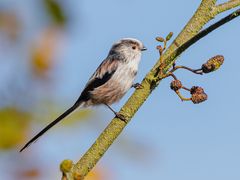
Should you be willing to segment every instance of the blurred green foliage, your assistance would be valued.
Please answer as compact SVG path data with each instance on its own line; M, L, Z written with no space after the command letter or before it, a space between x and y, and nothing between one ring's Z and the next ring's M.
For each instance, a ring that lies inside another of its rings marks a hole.
M47 12L54 22L58 25L64 25L66 23L66 19L67 19L65 14L63 10L61 5L55 0L44 0L44 4L46 8Z
M9 108L5 108L0 110L0 149L8 149L16 147L18 144L23 142L24 139L25 141L27 131L29 124L30 119L31 117L29 113L25 112L24 112L13 107Z

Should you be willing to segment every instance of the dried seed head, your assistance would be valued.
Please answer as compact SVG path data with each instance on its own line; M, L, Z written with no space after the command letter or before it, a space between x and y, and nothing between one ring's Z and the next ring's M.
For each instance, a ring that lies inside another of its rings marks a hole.
M202 93L198 94L199 93L196 93L192 94L192 95L191 99L194 104L198 104L208 99L206 98L208 97L206 93Z
M69 159L65 160L60 164L60 168L61 172L66 173L70 172L73 165L73 161L71 160L67 160Z
M166 40L167 41L168 41L172 38L173 34L173 32L171 32L167 35Z
M197 86L193 86L190 91L190 92L192 95L191 99L194 104L197 104L202 102L208 99L206 98L208 97L206 93L205 93L203 88Z
M202 65L202 71L205 73L209 73L215 71L220 68L221 64L222 65L224 61L224 56L220 55L216 55L218 56L215 56L209 59L206 63Z
M193 86L190 91L191 94L199 94L204 93L204 89L198 86Z
M162 37L156 37L156 40L160 42L164 42L166 40Z
M170 85L170 88L175 91L176 91L182 88L182 84L180 80L173 80Z

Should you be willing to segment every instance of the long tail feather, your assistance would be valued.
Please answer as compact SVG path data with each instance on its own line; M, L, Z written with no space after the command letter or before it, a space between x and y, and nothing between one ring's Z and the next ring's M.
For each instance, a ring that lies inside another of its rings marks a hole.
M29 141L26 143L20 151L21 152L29 146L34 142L41 136L51 128L67 116L72 112L78 107L81 105L81 102L76 102L74 105L67 110L61 115L59 117L49 124L42 130Z

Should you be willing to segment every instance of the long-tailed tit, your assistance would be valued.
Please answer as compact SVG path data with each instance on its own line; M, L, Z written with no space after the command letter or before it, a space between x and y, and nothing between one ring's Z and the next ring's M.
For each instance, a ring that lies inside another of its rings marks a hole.
M121 115L120 115L111 108L110 105L120 100L131 87L135 87L133 83L138 70L138 66L141 58L141 51L147 50L146 49L141 41L131 38L124 38L114 44L111 48L107 57L100 65L95 72L91 77L85 87L77 101L72 106L56 119L48 125L28 142L20 151L22 151L35 141L41 136L48 130L72 112L79 107L86 107L96 105L104 104L119 117L122 119Z

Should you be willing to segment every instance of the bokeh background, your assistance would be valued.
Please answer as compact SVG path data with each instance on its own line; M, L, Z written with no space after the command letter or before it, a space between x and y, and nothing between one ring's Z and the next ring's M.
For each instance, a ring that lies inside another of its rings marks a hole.
M132 37L140 39L148 49L143 55L138 76L136 81L140 81L155 63L159 56L156 47L157 43L154 38L158 35L165 36L171 31L178 34L197 8L200 2L191 0L177 1L150 0L146 1L132 0L113 1L109 0L96 1L90 0L48 0L34 1L0 0L0 179L15 180L26 180L35 179L39 180L60 179L59 165L61 161L68 158L76 162L90 146L114 115L107 109L103 107L81 110L76 112L52 129L23 153L18 152L24 143L67 108L75 102L88 79L101 61L105 58L112 43L123 37ZM132 179L197 180L227 179L240 180L240 148L239 139L240 135L239 104L240 98L239 93L240 61L239 57L240 27L240 19L238 18L215 31L192 47L179 58L177 63L195 68L199 68L203 62L214 55L221 54L225 56L225 62L221 69L216 72L202 76L197 76L185 71L179 70L177 75L187 87L198 85L204 88L209 97L208 101L198 105L194 105L190 102L181 102L175 94L169 88L170 79L164 80L137 113L134 118L87 178L87 180L128 180ZM120 103L112 107L117 110L121 107L134 90L130 90ZM214 20L222 18L225 13Z

